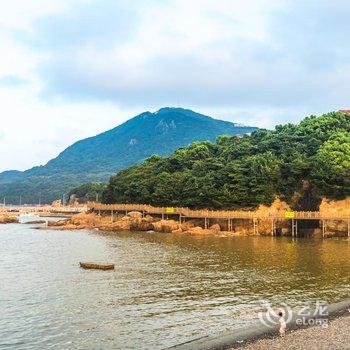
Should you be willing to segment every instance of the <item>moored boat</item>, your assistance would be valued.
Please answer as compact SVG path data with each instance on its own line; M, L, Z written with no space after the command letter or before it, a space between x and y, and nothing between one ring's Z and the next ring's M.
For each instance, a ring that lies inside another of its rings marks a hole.
M86 269L92 269L109 270L114 270L115 266L115 264L111 263L102 263L84 262L80 262L80 267Z

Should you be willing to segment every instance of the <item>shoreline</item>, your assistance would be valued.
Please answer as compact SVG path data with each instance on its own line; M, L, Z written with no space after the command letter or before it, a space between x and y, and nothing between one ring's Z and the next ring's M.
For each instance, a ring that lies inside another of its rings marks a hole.
M236 330L212 336L204 336L194 340L172 346L163 350L207 350L214 349L218 350L231 349L237 349L237 348L250 350L257 349L273 349L275 342L288 344L288 338L294 336L298 337L298 332L304 331L311 334L311 338L315 329L319 330L320 326L310 325L298 325L296 321L298 317L294 312L293 317L287 324L287 332L285 337L279 337L276 325L264 325L258 321L252 325L241 327ZM327 305L326 309L328 313L327 318L331 325L333 320L339 320L341 324L344 317L346 323L350 323L350 297L340 302ZM320 319L320 314L315 316L305 316L305 321ZM350 343L350 333L346 331L346 327L341 327L335 331L342 331L349 336L349 345ZM309 345L303 344L303 347L290 347L290 349L299 349L310 348ZM284 346L275 349L288 349L288 347ZM314 344L318 339L313 339ZM326 332L328 328L321 330ZM317 349L321 349L315 343ZM326 349L333 349L332 346Z
M254 339L240 346L231 347L229 350L237 349L254 350L271 350L275 349L298 350L302 350L306 348L317 350L321 349L336 350L336 349L341 350L345 349L345 344L350 344L350 333L346 330L350 329L350 313L343 312L345 314L332 317L329 318L329 326L325 329L320 326L315 325L294 330L287 333L285 337L272 336L268 336L257 339Z
M212 222L211 227L207 224L203 227L200 219L193 218L185 221L179 221L172 219L166 219L145 215L141 212L130 212L125 215L101 215L94 213L81 213L65 220L60 220L55 222L51 221L48 222L48 228L52 229L63 230L96 229L96 230L113 232L124 231L136 231L152 233L155 232L177 234L185 234L193 236L212 236L223 237L246 236L282 236L305 237L320 237L324 238L341 237L345 238L350 236L344 234L338 235L339 234L328 235L310 234L298 236L293 234L290 230L276 234L272 234L271 230L267 232L258 231L253 228L241 224L236 226L233 230L229 230L218 220Z

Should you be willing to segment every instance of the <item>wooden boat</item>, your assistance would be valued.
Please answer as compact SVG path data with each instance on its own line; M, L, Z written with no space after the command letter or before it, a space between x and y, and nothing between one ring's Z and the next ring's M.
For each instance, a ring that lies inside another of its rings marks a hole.
M114 270L115 266L115 264L111 263L100 263L84 262L80 262L80 267L86 269L92 269L109 270Z

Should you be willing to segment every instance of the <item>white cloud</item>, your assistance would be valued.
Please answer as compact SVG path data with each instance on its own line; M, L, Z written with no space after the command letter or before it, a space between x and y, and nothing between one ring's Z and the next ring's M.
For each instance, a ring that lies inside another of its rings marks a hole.
M87 3L88 0L12 0L11 1L5 0L1 0L0 3L1 7L0 16L0 28L13 29L17 30L22 29L27 30L31 29L33 22L38 19L47 15L61 13L69 10L72 5L79 3Z
M36 91L28 92L27 87L0 87L1 124L0 151L0 171L10 169L19 169L23 170L33 166L43 164L53 157L57 156L59 152L77 140L102 132L117 125L133 115L136 111L125 110L109 103L63 103L49 104L42 101L38 98Z
M191 0L136 0L132 2L125 0L15 0L9 1L0 0L2 7L0 15L0 147L0 169L17 168L22 169L44 163L72 142L112 127L129 117L146 110L154 110L167 105L179 105L220 118L257 126L271 127L276 123L299 120L307 114L348 107L350 75L349 63L350 52L345 42L350 33L347 21L350 10L349 2L341 0L335 4L326 1L256 0Z

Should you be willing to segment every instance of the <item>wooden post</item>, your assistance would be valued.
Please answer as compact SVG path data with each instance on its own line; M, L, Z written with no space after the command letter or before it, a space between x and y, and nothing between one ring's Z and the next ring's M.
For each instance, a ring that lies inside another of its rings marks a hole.
M347 220L347 225L348 237L350 237L350 220Z
M162 213L162 220L164 220L164 213Z
M113 210L111 212L111 222L113 222L114 221Z
M253 229L254 235L258 235L259 233L258 223L258 219L257 218L253 218Z
M293 219L292 220L292 237L297 237L297 220Z
M325 237L326 231L326 221L324 220L322 220L322 236Z
M275 236L276 234L276 229L275 220L273 219L271 220L272 226L272 236Z
M182 216L180 212L179 217L179 222L181 225L182 221Z

